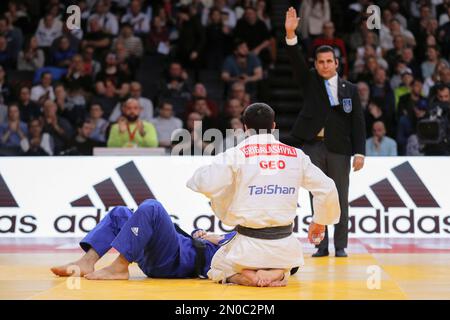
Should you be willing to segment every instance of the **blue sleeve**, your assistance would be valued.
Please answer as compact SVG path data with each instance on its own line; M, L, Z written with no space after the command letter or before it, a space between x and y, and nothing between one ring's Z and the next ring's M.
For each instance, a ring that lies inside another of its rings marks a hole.
M233 239L233 237L238 233L235 231L233 231L227 234L224 234L224 239L220 241L219 242L219 246L222 246L226 244Z

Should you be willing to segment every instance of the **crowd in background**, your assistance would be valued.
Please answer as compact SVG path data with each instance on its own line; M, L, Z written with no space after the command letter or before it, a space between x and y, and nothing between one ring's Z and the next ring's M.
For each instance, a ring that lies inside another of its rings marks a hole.
M225 133L226 129L242 129L241 114L247 105L257 99L260 84L277 64L277 37L270 16L272 3L268 0L88 0L73 1L55 0L42 1L20 0L5 0L0 3L0 155L90 155L94 147L172 147L171 134L182 128L194 133L194 121L201 121L203 131L214 127ZM423 146L417 134L417 123L434 115L446 120L450 98L450 18L450 0L409 1L375 1L381 8L381 29L369 29L366 7L374 2L365 0L353 1L304 0L289 2L299 9L301 20L299 33L302 46L312 66L314 49L323 44L333 45L340 64L339 72L341 76L357 84L366 117L368 155L448 155L448 143L445 139L436 144ZM164 68L156 94L149 96L144 94L145 75L138 77L145 59L154 56L164 57ZM220 98L212 98L200 77L202 69L216 72L226 88ZM66 8L72 4L78 5L81 11L81 28L68 28ZM190 145L205 148L205 143L201 141L189 141ZM20 81L11 78L14 73L22 76Z

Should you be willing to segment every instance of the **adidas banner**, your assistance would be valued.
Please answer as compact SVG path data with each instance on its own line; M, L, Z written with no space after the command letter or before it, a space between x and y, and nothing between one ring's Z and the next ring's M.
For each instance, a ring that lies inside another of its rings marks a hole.
M212 232L222 233L232 230L229 226L224 225L214 217L207 198L188 189L185 184L196 168L210 162L210 157L68 157L28 158L0 158L0 237L82 237L114 206L123 205L134 209L145 199L154 198L160 201L172 216L173 221L189 233L195 228L202 228ZM450 237L450 202L449 191L450 172L442 168L450 168L450 158L438 157L396 158L367 158L364 169L356 173L351 173L349 194L350 210L349 237L414 237L419 238ZM311 220L311 210L308 191L300 190L295 231L301 237L306 237L308 226Z

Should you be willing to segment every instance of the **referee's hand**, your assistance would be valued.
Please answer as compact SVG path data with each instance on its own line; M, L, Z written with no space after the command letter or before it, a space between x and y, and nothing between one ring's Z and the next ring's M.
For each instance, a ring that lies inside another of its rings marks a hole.
M313 222L312 221L309 227L308 236L308 238L309 242L315 245L317 245L323 240L325 233L325 226L323 225L317 224Z

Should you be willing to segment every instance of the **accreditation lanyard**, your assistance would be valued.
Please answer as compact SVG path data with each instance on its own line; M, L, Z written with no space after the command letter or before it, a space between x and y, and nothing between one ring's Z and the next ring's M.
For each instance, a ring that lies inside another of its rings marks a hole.
M127 129L129 137L129 142L134 141L136 133L137 133L138 126L136 125L133 131L131 132L129 124L127 124Z

